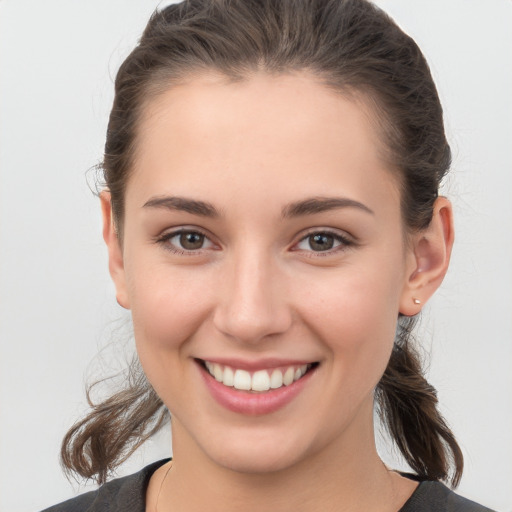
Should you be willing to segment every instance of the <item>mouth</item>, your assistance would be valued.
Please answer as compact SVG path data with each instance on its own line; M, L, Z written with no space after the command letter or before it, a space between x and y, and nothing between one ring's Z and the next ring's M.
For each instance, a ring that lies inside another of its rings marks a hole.
M312 370L318 366L317 362L301 364L294 364L276 367L260 369L256 371L248 371L248 370L205 360L197 360L210 375L219 383L229 388L252 393L266 393L270 391L290 386L301 379Z

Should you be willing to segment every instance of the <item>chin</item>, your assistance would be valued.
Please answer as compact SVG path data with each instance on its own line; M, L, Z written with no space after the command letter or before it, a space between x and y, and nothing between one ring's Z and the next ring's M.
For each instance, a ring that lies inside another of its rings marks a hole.
M232 434L230 438L211 446L204 446L203 449L209 458L216 464L224 468L238 473L253 474L265 474L278 472L289 469L299 463L302 459L307 457L308 447L304 447L299 440L293 440L288 435L286 439L268 433L267 437L263 435L258 439L242 436L238 439Z
M295 454L284 454L266 453L262 450L256 450L257 454L253 451L250 453L232 453L225 451L213 460L219 465L228 470L239 473L256 475L274 473L286 470L297 464L299 457Z

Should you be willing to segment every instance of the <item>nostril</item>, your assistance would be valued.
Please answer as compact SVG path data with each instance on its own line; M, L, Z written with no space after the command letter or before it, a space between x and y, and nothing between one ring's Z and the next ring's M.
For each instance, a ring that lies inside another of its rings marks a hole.
M284 333L289 329L292 324L292 317L290 312L285 309L273 308L268 305L264 308L258 308L246 305L240 304L232 308L219 309L214 316L214 324L217 329L225 335L238 341L245 343L258 343L266 338Z

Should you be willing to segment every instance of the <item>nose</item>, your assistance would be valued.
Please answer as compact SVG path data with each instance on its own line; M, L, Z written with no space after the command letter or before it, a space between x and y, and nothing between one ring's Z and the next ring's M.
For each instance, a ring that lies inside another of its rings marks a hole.
M227 262L221 276L223 282L219 288L220 295L214 315L214 326L225 335L240 342L255 344L273 335L282 334L290 328L292 321L292 314L286 290L284 273L280 271L276 262L272 262L271 256L261 251L256 252L247 248Z

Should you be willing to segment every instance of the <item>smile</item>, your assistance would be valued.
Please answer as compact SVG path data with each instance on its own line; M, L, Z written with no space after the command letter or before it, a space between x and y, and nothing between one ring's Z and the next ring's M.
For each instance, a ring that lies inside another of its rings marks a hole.
M221 383L225 386L234 388L243 391L264 392L281 388L281 387L290 385L302 378L314 364L292 365L286 367L262 369L254 372L250 372L246 370L234 368L227 365L222 365L212 362L204 361L204 366L210 374L217 382Z
M236 413L250 416L271 414L285 407L301 394L318 372L319 362L308 362L277 361L256 363L252 362L242 362L238 364L234 361L216 361L196 359L204 383L215 401L224 408Z

